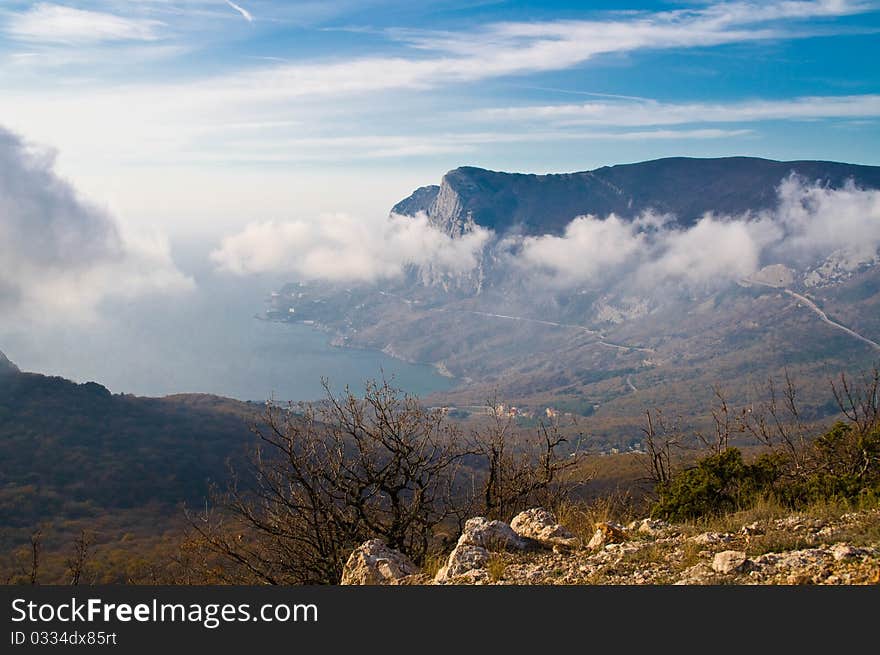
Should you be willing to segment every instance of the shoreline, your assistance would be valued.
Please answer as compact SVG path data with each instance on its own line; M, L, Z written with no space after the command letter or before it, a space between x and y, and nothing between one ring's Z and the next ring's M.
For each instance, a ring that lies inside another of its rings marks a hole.
M256 313L253 317L258 320L270 323L293 325L308 327L329 337L327 343L330 347L373 353L380 353L398 361L411 365L429 367L442 378L459 382L445 391L459 390L468 378L459 378L448 369L444 361L434 362L417 361L403 356L396 352L390 345L381 349L373 347L358 346L350 344L347 337L325 324L316 321L294 320L294 321L274 319Z

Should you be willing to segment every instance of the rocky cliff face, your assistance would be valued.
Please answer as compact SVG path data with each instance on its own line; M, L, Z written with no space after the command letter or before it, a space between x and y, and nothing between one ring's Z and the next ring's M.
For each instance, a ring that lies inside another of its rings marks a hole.
M0 351L0 375L5 374L14 373L18 373L19 371L18 367L10 361L2 351Z
M472 212L464 206L470 192L480 191L475 185L468 183L466 174L461 173L470 169L457 169L444 176L439 186L435 185L420 187L412 195L398 203L391 209L392 213L410 216L425 213L432 224L446 234L458 238L473 228L474 224Z
M427 213L432 204L439 193L440 187L436 185L428 185L417 189L408 197L398 203L392 208L391 213L409 216L414 216L420 212Z

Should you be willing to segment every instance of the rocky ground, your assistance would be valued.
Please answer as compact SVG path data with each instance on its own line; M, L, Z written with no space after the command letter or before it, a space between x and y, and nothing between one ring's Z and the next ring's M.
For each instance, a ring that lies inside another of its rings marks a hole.
M616 585L669 584L688 585L745 584L880 584L880 510L758 517L748 513L707 523L675 525L647 518L624 526L609 522L598 523L590 539L579 538L543 509L532 509L517 516L510 524L478 518L469 520L457 544L435 574L419 569L404 557L378 541L367 542L351 555L342 584L504 584L508 585L605 584Z

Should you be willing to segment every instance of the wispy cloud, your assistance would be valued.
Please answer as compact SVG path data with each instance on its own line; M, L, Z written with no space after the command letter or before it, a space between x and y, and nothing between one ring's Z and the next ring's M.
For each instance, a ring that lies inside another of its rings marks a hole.
M499 121L524 121L562 126L588 125L593 126L647 126L701 123L729 123L777 120L804 120L830 118L859 118L880 116L880 95L859 95L803 97L781 100L754 100L726 103L668 103L643 99L626 102L600 102L496 108L475 112L473 116L485 118L495 123Z
M569 69L602 55L675 48L695 48L776 38L796 38L811 34L797 27L797 21L820 17L843 16L869 10L866 4L844 0L806 0L755 4L738 2L717 4L697 9L659 12L635 12L601 20L583 20L495 23L454 32L430 30L389 30L384 33L395 44L394 54L271 65L196 81L194 85L204 93L248 96L248 100L332 96L403 89L427 89L500 77ZM69 9L43 3L27 13L15 15L8 30L27 38L58 39L158 38L157 21ZM223 1L247 18L253 15L231 0Z
M880 115L880 95L826 96L708 102L665 102L628 97L596 97L586 102L476 110L486 104L485 95L470 93L483 81L514 77L517 84L541 83L540 72L573 69L605 54L636 53L809 36L810 19L827 19L870 10L869 4L844 0L805 0L762 3L732 2L668 11L595 14L592 20L496 22L453 30L378 30L371 38L371 55L350 54L273 57L285 51L252 51L198 69L198 63L167 76L167 64L149 69L163 75L129 75L132 67L148 68L149 55L187 44L175 15L185 24L189 12L220 12L220 19L209 24L236 27L241 20L223 0L152 0L145 4L108 0L99 4L107 13L79 12L91 16L109 16L141 26L137 29L99 30L98 34L137 34L157 41L75 47L29 42L5 74L28 68L36 73L19 86L4 87L0 121L33 138L60 148L66 173L84 164L114 166L121 163L214 162L218 164L241 162L351 161L491 151L490 144L586 140L629 143L740 138L754 133L750 123L772 120L874 117ZM6 13L8 31L26 16L60 6L43 3L28 12ZM271 21L261 15L275 4L244 2L257 13L255 35ZM46 66L66 61L65 73L46 85ZM69 28L67 35L93 34L90 30ZM100 77L106 66L114 67L112 80ZM49 33L65 34L58 25ZM254 129L225 128L246 124Z
M544 131L526 132L515 130L508 131L443 133L434 135L414 134L407 135L393 134L349 136L287 137L280 135L221 141L209 152L195 150L179 152L178 159L203 163L220 158L228 162L296 162L385 159L473 152L486 145L501 144L595 141L692 140L733 138L751 134L750 130L697 129L691 130L648 130L602 132L596 131ZM226 131L225 126L216 126L217 131Z
M75 45L109 42L140 41L155 41L161 39L160 30L164 23L156 20L139 18L129 18L109 13L78 9L50 3L39 3L29 10L22 13L13 14L5 30L11 38L26 42Z
M236 11L248 22L252 23L254 20L254 18L250 12L239 5L235 3L230 0L225 0L226 4L230 7Z
M442 57L417 62L424 68L433 68L434 80L427 78L423 83L457 79L466 81L506 75L567 69L602 55L651 50L704 47L777 38L793 38L809 35L809 31L799 31L793 21L856 14L871 10L870 4L843 0L802 0L759 4L744 2L719 3L695 9L654 12L631 12L623 17L604 20L579 20L494 23L473 31L449 32L414 30L393 30L391 36L417 49L446 55L449 59Z

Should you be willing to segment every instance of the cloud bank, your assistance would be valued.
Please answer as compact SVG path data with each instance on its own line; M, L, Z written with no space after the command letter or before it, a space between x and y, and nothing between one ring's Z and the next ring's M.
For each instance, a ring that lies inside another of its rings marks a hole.
M778 202L774 210L732 217L707 214L690 227L681 227L670 217L647 213L632 221L624 221L613 215L604 219L594 216L582 216L573 220L561 236L548 235L524 238L517 265L555 287L588 286L617 284L644 289L666 284L694 287L714 286L747 277L766 265L779 263L802 267L813 265L833 254L851 267L874 260L880 248L880 191L860 190L851 185L836 190L814 185L792 176L782 182L778 189Z
M748 277L764 266L781 263L802 268L815 265L831 255L851 268L873 260L880 249L880 191L865 191L850 185L837 190L811 184L792 175L778 186L778 202L773 210L734 216L707 214L690 226L682 226L671 216L648 211L631 220L615 216L580 216L571 221L561 235L526 236L502 235L480 228L456 240L434 228L423 214L414 218L394 215L380 221L364 221L345 214L325 215L314 221L259 222L226 239L210 256L218 268L235 274L284 273L307 279L340 282L370 282L399 277L407 265L424 266L441 273L468 273L483 260L483 251L491 248L501 267L537 285L558 289L587 288L621 288L644 292L667 285L693 289L715 287Z
M131 298L142 293L191 289L192 282L176 269L171 259L168 244L160 237L133 234L125 230L108 214L82 200L72 186L54 173L54 154L35 149L10 132L0 127L0 310L5 320L29 319L62 322L95 318L98 305L108 298Z
M431 266L436 270L452 273L467 272L477 265L479 254L490 238L492 232L479 228L460 239L454 239L432 226L423 214L414 218L394 215L380 220L364 220L345 214L330 214L313 221L301 220L282 222L273 221L254 223L238 234L225 238L219 248L210 255L218 269L241 275L270 272L291 274L303 279L343 282L371 282L401 276L408 265Z

